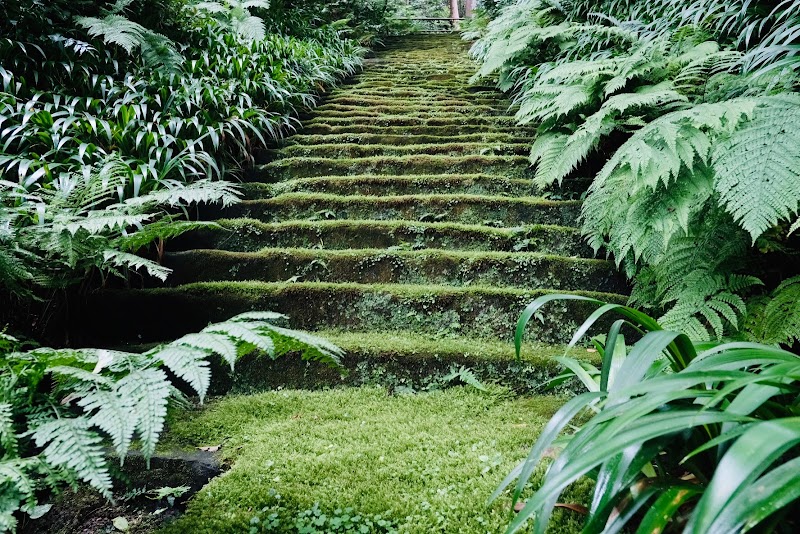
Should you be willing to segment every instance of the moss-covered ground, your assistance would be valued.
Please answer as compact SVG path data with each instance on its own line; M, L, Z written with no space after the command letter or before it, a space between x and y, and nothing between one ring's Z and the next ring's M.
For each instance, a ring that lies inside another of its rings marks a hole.
M187 514L164 530L168 534L199 533L241 533L256 525L258 532L335 532L333 525L347 521L358 525L350 532L461 533L499 533L509 517L509 496L487 506L487 498L511 469L526 456L532 439L563 401L560 397L510 398L500 389L485 393L472 388L460 387L411 395L380 387L362 387L315 392L288 390L245 396L230 396L214 402L199 412L177 414L170 427L171 444L190 447L221 445L222 456L231 464L230 470L207 485L190 503ZM579 530L580 515L563 510L554 522L553 533L573 533ZM587 504L588 483L568 491L562 500ZM299 524L317 528L310 530L298 530ZM369 522L374 526L358 531Z

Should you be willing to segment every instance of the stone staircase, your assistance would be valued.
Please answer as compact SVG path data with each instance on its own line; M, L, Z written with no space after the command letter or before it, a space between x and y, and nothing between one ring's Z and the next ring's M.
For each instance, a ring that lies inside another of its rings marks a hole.
M108 343L156 341L173 337L247 310L273 310L289 314L292 326L317 331L348 350L348 367L362 370L377 362L391 365L394 372L416 374L457 363L480 369L512 360L511 335L519 313L533 298L552 291L584 294L615 302L625 301L626 284L609 262L592 258L576 227L585 180L575 179L546 198L533 192L526 155L534 132L514 125L505 97L491 88L468 84L475 67L466 54L467 45L454 36L412 36L391 41L353 80L329 94L282 146L259 155L263 162L250 172L245 201L218 214L219 229L199 232L172 244L164 262L174 270L169 287L105 292L93 298L83 313L84 320L93 321ZM579 302L559 302L545 310L545 320L529 330L541 361L555 349L542 345L564 343L591 308Z

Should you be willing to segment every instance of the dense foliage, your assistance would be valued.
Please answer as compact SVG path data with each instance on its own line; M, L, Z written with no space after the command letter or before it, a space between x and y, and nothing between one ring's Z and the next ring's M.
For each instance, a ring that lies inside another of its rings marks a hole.
M183 399L179 386L198 395L201 401L207 392L211 377L209 357L220 357L232 367L240 356L258 350L273 359L289 352L300 352L303 358L338 366L341 350L320 338L273 324L282 314L251 311L142 353L97 349L58 349L40 348L22 351L17 340L5 334L0 335L0 444L0 531L15 530L19 511L35 518L46 513L50 506L40 501L65 484L85 483L106 496L111 497L112 480L108 466L109 458L105 445L109 443L122 464L135 438L142 453L148 459L152 456L164 425L168 404Z
M610 0L601 2L521 0L508 5L483 30L471 53L482 62L477 77L497 76L499 87L514 94L518 122L537 126L537 137L530 153L537 185L543 188L573 177L595 174L582 211L583 228L592 246L612 256L635 281L632 303L666 311L659 321L698 340L737 334L790 344L797 339L797 330L779 325L761 313L765 299L745 300L775 287L775 298L786 300L782 293L796 286L798 208L800 204L800 159L797 123L800 101L798 94L800 4L788 1L735 1L699 0L650 2Z
M535 300L520 317L516 332L517 352L528 320L551 300L586 299L599 306L574 335L574 344L605 314L616 313L623 317L613 323L605 337L594 340L603 362L600 369L567 357L559 359L585 386L588 391L571 399L554 415L534 445L526 461L519 465L496 490L495 497L516 481L513 497L516 503L528 487L534 473L551 447L559 450L540 483L508 527L509 532L517 532L532 519L534 533L544 533L561 492L585 475L597 481L583 532L618 532L627 526L638 533L682 530L687 533L719 533L744 532L759 526L768 531L793 532L797 526L787 514L800 497L798 473L800 442L800 356L774 347L745 342L695 344L684 334L663 330L655 320L634 309L575 296L553 295ZM628 332L639 340L628 348L623 335ZM584 410L590 410L589 419L579 417ZM571 426L574 430L559 438Z
M321 14L312 1L286 14L283 2L249 1L197 2L173 0L121 1L113 2L4 2L0 8L0 220L0 279L6 290L24 294L82 279L93 266L105 273L123 274L143 267L152 275L163 277L165 270L132 254L192 226L175 223L192 203L236 201L234 188L213 181L233 178L253 162L253 154L294 126L297 112L313 104L317 93L359 67L363 50L349 33L381 30L382 12L365 12L361 3L343 2L329 6ZM362 26L350 27L348 21L330 19L352 15Z

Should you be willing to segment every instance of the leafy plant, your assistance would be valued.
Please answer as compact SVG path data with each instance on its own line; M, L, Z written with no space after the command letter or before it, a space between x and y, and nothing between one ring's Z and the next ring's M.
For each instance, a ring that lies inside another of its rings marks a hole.
M543 534L563 490L585 475L596 479L595 491L584 526L585 532L617 532L626 527L642 532L661 532L669 528L692 532L743 532L762 525L769 531L791 531L793 520L786 521L788 508L800 498L798 479L800 428L797 406L800 398L800 357L774 347L745 342L696 345L684 334L663 330L655 320L632 308L576 296L548 295L532 302L521 315L514 335L518 355L527 321L544 305L552 300L581 299L599 306L573 335L573 345L603 316L613 311L623 317L613 322L603 343L597 342L602 351L602 367L590 377L576 361L564 357L560 360L586 383L588 391L568 401L550 420L525 461L510 474L491 498L495 499L513 484L512 502L521 500L546 450L556 446L558 454L546 469L542 481L511 521L507 532L517 532L532 519L534 532ZM641 338L624 352L621 337L623 327ZM586 407L593 411L589 419L576 419ZM572 424L575 431L559 437Z
M661 313L660 322L698 339L740 335L749 297L762 285L760 251L768 249L790 256L797 246L790 240L792 228L781 238L768 237L797 220L800 198L797 179L800 163L791 147L796 146L797 79L793 64L798 31L797 7L789 2L722 2L717 0L564 2L519 0L503 8L471 50L482 65L475 77L497 74L499 88L513 92L517 121L538 128L531 152L535 183L540 189L603 166L589 188L582 211L582 227L595 251L610 255L635 282L631 302ZM779 279L794 277L797 269L785 268ZM776 244L763 247L765 238Z
M60 349L40 348L23 352L3 352L0 356L0 452L0 488L4 497L0 509L0 530L14 530L18 512L36 517L47 511L40 502L42 494L57 490L64 484L85 483L110 499L112 482L104 443L109 442L122 463L136 437L144 457L149 459L154 452L163 427L169 403L183 398L177 384L183 384L203 400L210 384L209 358L216 355L233 367L239 356L258 350L273 359L290 352L300 352L303 359L338 365L342 353L338 347L313 335L276 326L273 322L285 316L270 312L249 312L139 354L103 349ZM167 370L177 379L170 379Z
M156 278L165 279L169 271L158 263L135 254L154 243L209 224L182 220L173 211L202 203L219 203L229 205L238 201L239 193L230 183L201 180L192 184L168 183L167 188L122 200L118 199L133 173L119 158L108 158L101 167L89 170L87 176L63 175L53 189L40 188L36 193L29 193L19 184L0 181L0 241L5 245L0 253L0 273L3 287L20 294L35 294L37 288L63 288L82 280L93 268L105 275L127 276L128 271L140 270Z

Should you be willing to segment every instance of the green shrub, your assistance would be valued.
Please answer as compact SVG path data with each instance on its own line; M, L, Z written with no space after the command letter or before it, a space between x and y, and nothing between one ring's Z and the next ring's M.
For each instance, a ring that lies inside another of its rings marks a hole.
M604 339L595 341L603 357L600 370L566 357L560 360L589 390L568 401L549 422L524 462L517 467L494 493L494 499L516 481L512 497L516 504L529 488L532 474L550 448L559 450L541 482L509 525L508 532L517 532L532 519L534 532L543 534L562 491L585 474L596 479L594 495L584 527L584 532L617 532L626 527L640 533L684 530L690 533L743 532L759 526L766 531L792 532L797 525L785 516L800 497L800 416L800 356L769 346L743 342L694 345L685 334L663 330L655 320L633 308L591 301L599 307L574 334L574 344L603 316L614 311L623 317L613 323ZM583 297L552 295L535 300L521 315L516 331L517 351L529 319L548 301ZM623 328L640 339L626 348ZM577 417L585 408L591 412L588 420ZM568 428L574 429L559 437Z

